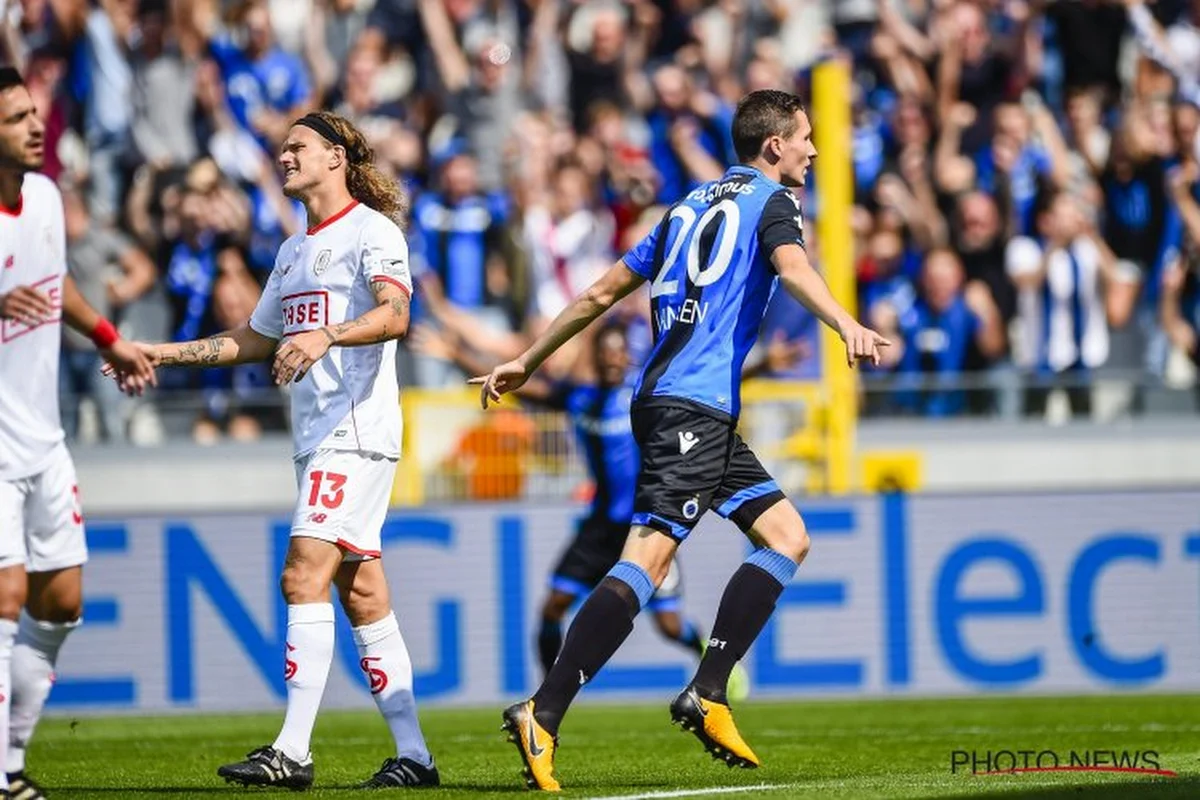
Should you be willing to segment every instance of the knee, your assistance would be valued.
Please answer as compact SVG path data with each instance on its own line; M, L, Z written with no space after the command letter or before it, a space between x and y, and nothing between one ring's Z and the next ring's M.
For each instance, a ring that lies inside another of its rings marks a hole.
M794 560L798 564L802 562L808 554L811 546L811 540L802 523L801 526L789 538L788 542L789 550L785 554Z
M801 522L782 529L767 543L770 548L786 556L798 564L803 562L809 552L811 544L810 538L803 523Z
M319 572L303 562L286 564L280 580L280 586L283 596L287 603L292 605L324 602L328 602L329 583Z
M20 566L0 570L0 618L15 621L19 619L21 609L26 603L28 590L25 572Z
M65 604L43 609L36 612L31 609L31 616L40 621L58 624L72 623L80 620L82 613L82 602L72 604Z
M652 582L656 590L661 587L667 577L670 567L671 560L669 555L665 560L656 562L644 567Z

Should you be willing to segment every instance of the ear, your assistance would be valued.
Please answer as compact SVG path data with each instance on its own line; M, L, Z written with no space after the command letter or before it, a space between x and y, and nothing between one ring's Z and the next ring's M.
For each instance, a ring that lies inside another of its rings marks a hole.
M342 165L346 160L346 154L344 149L340 145L336 145L330 148L330 156L329 163L330 169L335 169Z
M771 136L766 140L764 148L764 154L769 162L775 162L781 159L782 155L782 145L780 137L776 136Z

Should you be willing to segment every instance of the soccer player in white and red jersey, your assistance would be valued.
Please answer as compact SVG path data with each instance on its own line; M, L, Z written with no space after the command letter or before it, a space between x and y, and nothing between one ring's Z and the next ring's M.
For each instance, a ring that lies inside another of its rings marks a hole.
M25 750L52 686L55 663L64 640L79 623L82 609L82 566L88 558L74 466L65 444L57 402L62 321L90 336L109 363L114 365L130 388L141 390L155 376L147 359L132 343L120 340L115 328L86 302L67 273L63 204L55 183L37 172L44 160L44 127L19 73L11 67L0 67L0 502L0 747L5 759L0 766L0 795L36 800L43 794L24 772Z
M314 781L310 739L334 652L334 609L329 600L330 584L335 584L348 617L372 693L394 737L397 751L363 787L436 786L440 780L416 718L411 661L390 605L389 591L381 561L381 527L387 512L402 438L396 367L396 341L408 332L411 286L406 239L394 220L402 205L398 187L376 170L363 136L345 118L319 111L296 120L280 150L284 193L304 203L309 227L283 243L258 305L248 323L205 340L141 346L155 365L218 366L272 359L276 383L291 384L291 414L299 492L281 585L288 607L285 665L288 711L275 743L253 750L245 761L220 767L218 775L243 784L305 788Z

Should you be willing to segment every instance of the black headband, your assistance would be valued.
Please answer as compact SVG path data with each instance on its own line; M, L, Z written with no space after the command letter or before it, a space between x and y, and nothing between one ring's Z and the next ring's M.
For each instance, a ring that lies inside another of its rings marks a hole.
M21 76L16 68L9 66L0 67L0 91L4 91L12 87L25 85Z
M346 152L351 163L358 163L364 161L366 156L360 148L352 148L330 123L319 115L310 113L295 121L294 125L307 127L314 131L335 146L341 146Z

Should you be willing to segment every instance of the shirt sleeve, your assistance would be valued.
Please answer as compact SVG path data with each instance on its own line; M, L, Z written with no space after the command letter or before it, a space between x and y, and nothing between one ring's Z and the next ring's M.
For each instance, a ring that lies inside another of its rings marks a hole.
M775 250L782 245L795 244L804 248L803 222L799 199L789 190L782 189L775 192L765 205L759 222L758 231L759 248L768 260Z
M631 271L645 279L650 280L654 278L655 264L655 256L658 246L658 241L664 226L660 221L641 241L625 254L623 261Z
M282 338L284 329L282 307L282 299L280 285L279 257L277 256L275 266L267 280L254 311L249 321L250 328L256 332L266 337L277 340ZM281 253L286 251L286 246L279 249Z
M363 230L360 240L360 262L363 275L368 284L379 281L395 285L411 297L413 288L408 245L403 233L397 225L389 220L381 217L370 222Z

